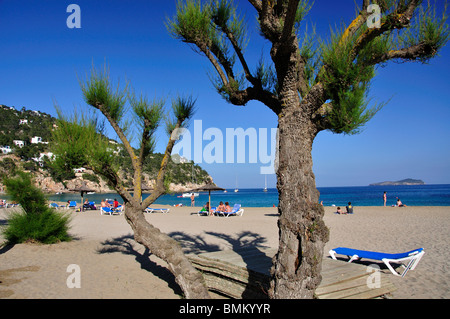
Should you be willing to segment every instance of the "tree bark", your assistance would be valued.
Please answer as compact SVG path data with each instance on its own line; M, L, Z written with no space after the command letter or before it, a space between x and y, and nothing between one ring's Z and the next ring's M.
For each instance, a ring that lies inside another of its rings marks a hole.
M203 277L192 265L188 259L184 254L179 244L173 239L166 234L162 233L159 229L150 224L146 219L142 211L134 207L130 203L126 203L125 218L132 228L134 233L135 240L149 249L151 253L165 261L168 265L169 269L174 276L177 283L181 288L185 294L185 298L190 299L209 299L210 297Z
M277 186L279 194L279 251L274 258L271 272L272 278L269 294L271 298L313 298L315 289L321 283L321 265L324 244L328 241L329 232L323 221L324 209L318 202L319 198L319 193L315 185L315 179L312 168L313 164L311 152L314 139L318 132L314 124L304 110L294 104L287 106L285 101L285 108L279 118L279 165L277 173Z

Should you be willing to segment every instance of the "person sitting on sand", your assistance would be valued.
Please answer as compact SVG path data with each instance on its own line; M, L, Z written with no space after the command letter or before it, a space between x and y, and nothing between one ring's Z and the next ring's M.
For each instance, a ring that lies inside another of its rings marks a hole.
M225 204L225 212L231 212L232 210L232 209L227 201Z
M226 207L222 201L220 201L218 208L217 206L217 211L224 212L226 211Z
M397 206L400 207L406 207L406 205L402 204L402 203L400 199L401 198L397 198Z
M346 207L346 214L353 214L353 207L351 203L352 202L348 202L348 205Z
M343 213L340 207L337 207L336 215L337 214L344 214L344 211Z

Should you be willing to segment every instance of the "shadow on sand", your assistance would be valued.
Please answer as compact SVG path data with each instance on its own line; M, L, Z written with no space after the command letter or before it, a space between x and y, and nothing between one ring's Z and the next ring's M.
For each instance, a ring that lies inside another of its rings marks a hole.
M169 286L176 294L181 296L183 293L178 285L175 280L175 278L171 272L165 267L159 265L154 262L150 259L151 253L148 248L144 247L144 252L142 253L136 250L134 246L136 243L132 235L127 235L123 236L110 239L102 242L102 247L96 251L100 254L113 253L120 253L134 256L136 261L141 265L141 269L143 269L153 274L159 278L167 282Z
M151 253L148 248L144 247L144 251L142 254L134 248L135 242L132 235L127 235L107 240L102 242L102 246L97 252L101 254L110 253L120 253L134 256L136 261L141 265L141 268L150 272L159 278L166 281L171 289L177 294L181 296L182 292L173 275L166 267L161 266L150 260ZM233 235L215 232L205 232L206 235L213 236L223 240L230 244L233 251L239 254L242 251L247 251L252 250L252 256L259 255L259 258L264 260L265 263L270 263L271 259L262 250L267 247L263 245L267 240L259 234L248 231L246 231ZM207 252L213 252L221 250L219 244L210 243L202 236L195 236L182 232L171 232L168 235L177 241L182 247L185 254L199 254ZM246 288L241 298L250 298L254 297L254 293ZM248 265L250 261L246 260L248 254L242 254L243 261ZM253 280L251 271L250 273L249 284Z

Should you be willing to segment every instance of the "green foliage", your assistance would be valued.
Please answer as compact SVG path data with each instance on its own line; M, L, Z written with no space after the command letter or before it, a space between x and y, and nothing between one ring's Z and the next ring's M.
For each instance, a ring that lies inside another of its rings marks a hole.
M295 20L295 28L297 31L300 27L300 24L311 9L313 5L313 3L311 3L311 5L309 0L301 0L297 8Z
M4 158L4 159L0 161L0 179L4 178L5 177L14 175L16 171L17 167L13 160L10 158Z
M331 107L328 111L327 118L330 124L331 132L338 133L355 134L359 132L360 128L372 118L381 107L381 105L367 109L368 105L367 94L371 80L375 75L375 68L373 65L355 62L352 57L353 44L358 34L346 39L342 40L342 35L343 31L339 32L332 32L331 42L327 44L323 44L321 51L324 70L322 77L327 94L330 98Z
M246 76L244 70L233 70L237 57L242 58L242 54L248 42L246 26L244 22L244 18L238 14L233 1L227 0L211 0L202 5L200 1L188 0L183 4L181 0L177 4L177 10L173 19L167 19L166 26L170 34L175 38L190 44L195 44L191 47L197 52L206 55L213 63L216 71L222 67L224 72L229 78L225 86L222 77L211 76L211 81L218 91L228 102L233 93L243 88L246 81Z
M113 89L109 77L109 69L105 66L103 70L99 71L93 67L91 71L90 77L87 77L86 81L80 83L84 98L86 103L98 109L104 108L111 118L118 122L122 119L126 108L124 106L127 99L127 89L123 90L120 89L120 85L118 83L116 90Z
M446 14L447 8L447 2L446 4L441 17L438 17L436 11L436 5L432 7L429 0L427 7L421 6L411 27L406 30L403 34L399 36L399 44L404 47L408 47L416 45L424 42L429 49L426 54L417 58L420 62L425 63L429 61L449 40L450 33L447 22L448 15Z
M82 176L83 179L86 180L91 181L95 183L99 184L100 182L99 178L95 175L94 175L87 173L83 173Z
M264 61L263 55L261 55L261 57L256 67L256 69L253 75L253 77L254 77L259 80L263 88L264 89L270 91L274 94L276 94L277 88L277 81L275 72L271 64Z
M70 237L68 233L70 217L59 213L53 209L48 207L46 199L43 193L36 187L32 183L31 176L22 172L18 172L16 177L8 178L4 180L8 195L11 197L11 200L19 203L23 210L22 212L12 213L8 220L8 225L4 231L4 235L8 242L12 244L30 241L35 241L47 244L55 243L61 241L69 241Z
M4 235L9 244L28 242L38 242L46 244L51 244L63 241L70 241L71 239L67 232L68 230L69 216L65 216L51 209L52 208L48 208L40 214L13 213L10 216L8 220L8 226L4 231Z
M28 174L19 171L17 173L17 177L14 177L5 179L5 185L7 188L7 193L11 196L11 200L15 202L20 203L23 208L27 213L32 214L32 213L36 214L40 213L43 208L47 206L46 203L46 199L44 195L37 187L33 185L31 178Z
M247 31L246 26L244 22L244 17L239 15L237 12L235 4L232 0L212 0L211 3L211 15L210 19L222 32L231 34L240 50L244 50L248 42Z
M9 145L13 150L21 159L28 160L34 157L39 157L39 152L45 152L49 147L45 144L31 144L30 142L32 137L36 136L40 136L43 141L50 141L51 130L56 121L55 119L48 114L34 111L23 108L19 111L14 108L4 106L0 106L0 145ZM21 140L25 142L25 144L23 148L16 147L13 142L13 140ZM27 120L28 123L24 124L19 124L21 120Z
M192 96L176 96L172 101L172 111L174 115L172 119L166 117L166 131L169 136L171 135L177 123L177 122L181 123L181 127L186 128L189 122L188 120L192 118L195 112L195 105L196 99L193 99Z
M210 23L211 11L211 7L208 3L203 10L200 1L187 1L184 5L180 2L177 3L176 12L173 20L167 19L166 26L172 36L185 42L190 43L195 43L200 40L209 43L211 37L214 33L214 29L212 28Z
M76 112L71 119L63 115L61 111L57 109L59 115L58 128L52 132L52 139L51 148L53 153L58 155L53 162L52 166L57 170L69 172L75 168L82 167L88 164L88 154L94 145L96 130L94 121L82 115L80 117Z

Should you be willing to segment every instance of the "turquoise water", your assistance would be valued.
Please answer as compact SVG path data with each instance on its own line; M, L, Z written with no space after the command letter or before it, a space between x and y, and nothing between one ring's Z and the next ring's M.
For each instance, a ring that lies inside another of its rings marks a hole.
M383 192L387 191L387 205L394 205L398 196L403 203L409 206L450 206L450 184L440 184L438 185L385 186L332 187L319 187L320 195L320 201L323 201L323 206L344 206L350 201L355 206L383 206ZM245 207L271 207L278 204L278 193L276 189L268 189L267 193L259 189L241 189L236 193L230 188L227 193L221 192L212 192L211 195L212 206L216 206L221 201L225 202L228 201L231 205L238 203ZM181 204L190 206L190 198L179 198L180 193L172 195L165 195L159 198L155 203L159 204L172 205ZM122 201L118 195L114 193L108 194L97 194L85 195L89 200L100 204L102 199L107 198L112 199L117 198L120 202ZM48 198L52 201L60 201L75 200L80 203L80 195L76 194L62 194L60 195L53 195ZM208 193L201 193L196 199L196 206L203 206L208 200Z

